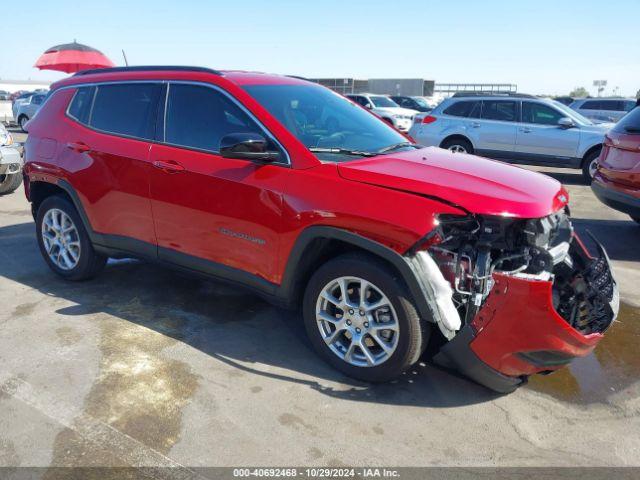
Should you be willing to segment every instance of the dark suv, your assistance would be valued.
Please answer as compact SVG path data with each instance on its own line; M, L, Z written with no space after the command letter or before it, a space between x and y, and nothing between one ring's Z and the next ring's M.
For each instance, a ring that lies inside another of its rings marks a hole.
M181 67L129 67L84 72L57 83L36 117L30 122L26 146L25 191L32 206L41 253L52 270L69 281L90 278L103 269L108 257L137 257L241 285L282 306L301 307L309 339L322 357L344 373L364 380L381 381L395 377L417 361L431 340L439 363L456 369L497 391L511 391L532 374L555 370L593 349L618 313L617 288L604 253L592 259L575 235L568 217L568 194L558 182L546 176L482 158L418 146L364 108L323 87L293 77Z

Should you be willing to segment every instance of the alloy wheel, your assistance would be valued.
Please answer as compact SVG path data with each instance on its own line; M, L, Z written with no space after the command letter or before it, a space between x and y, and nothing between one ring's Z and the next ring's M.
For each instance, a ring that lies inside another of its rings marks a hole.
M467 153L467 151L464 146L457 144L456 144L449 146L447 149L453 153Z
M598 159L596 158L590 162L588 170L589 172L590 177L593 178L597 170L598 163Z
M63 211L55 208L47 211L43 218L42 225L42 239L47 254L52 262L59 268L66 271L71 270L77 266L80 258L81 248L78 230L70 216Z
M390 301L380 288L362 278L354 277L340 277L328 282L321 291L316 303L316 321L323 340L334 354L347 363L360 367L378 366L388 360L397 348L400 331L398 318Z

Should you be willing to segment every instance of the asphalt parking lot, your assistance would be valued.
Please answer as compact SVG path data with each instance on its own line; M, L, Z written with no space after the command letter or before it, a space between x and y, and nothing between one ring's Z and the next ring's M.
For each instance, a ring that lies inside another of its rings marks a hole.
M500 396L448 372L424 363L393 384L371 385L350 380L323 363L309 347L298 313L280 310L243 291L186 277L139 261L112 261L102 275L87 283L67 283L55 276L42 261L35 239L35 227L22 189L0 199L0 396L0 466L168 466L179 467L260 465L439 466L615 466L640 465L640 352L637 347L640 336L640 226L598 202L576 171L538 168L565 183L570 193L574 224L579 231L590 230L609 250L624 301L619 319L595 353L550 376L536 378L512 395ZM46 478L57 478L55 469Z

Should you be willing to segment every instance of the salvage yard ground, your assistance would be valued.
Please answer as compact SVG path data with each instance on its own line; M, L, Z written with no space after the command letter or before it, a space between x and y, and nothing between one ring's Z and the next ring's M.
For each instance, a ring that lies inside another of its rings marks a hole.
M0 466L136 466L345 465L362 466L393 465L425 466L430 465L493 466L640 465L640 348L640 226L598 202L576 170L540 169L563 182L570 192L573 221L579 232L591 231L608 249L620 286L623 303L620 316L594 354L549 377L538 377L512 395L500 396L455 375L424 363L394 383L373 386L346 378L320 360L308 345L298 313L280 310L241 290L191 278L139 261L112 261L101 276L87 283L68 283L55 276L42 260L35 239L35 228L22 188L0 201ZM47 478L57 478L55 469Z

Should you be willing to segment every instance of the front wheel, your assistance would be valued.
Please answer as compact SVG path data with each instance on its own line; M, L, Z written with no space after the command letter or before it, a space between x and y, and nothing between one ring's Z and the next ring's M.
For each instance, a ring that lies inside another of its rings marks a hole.
M69 200L60 196L53 196L45 199L38 208L36 221L37 239L43 257L51 269L60 276L70 280L83 280L91 278L98 274L105 266L108 258L95 252L81 219L73 205Z
M9 194L13 192L21 185L22 181L22 176L21 172L13 174L0 175L0 195L4 195Z
M24 115L20 117L18 122L20 127L22 131L26 133L26 123L27 123L29 119Z
M311 278L304 294L303 311L306 330L312 344L323 359L346 375L362 380L376 382L388 381L398 376L417 361L428 343L430 328L419 318L412 299L398 275L376 258L361 254L346 254L325 263Z
M584 158L582 166L582 174L585 181L590 185L595 174L597 170L598 161L600 154L600 149L590 153Z

